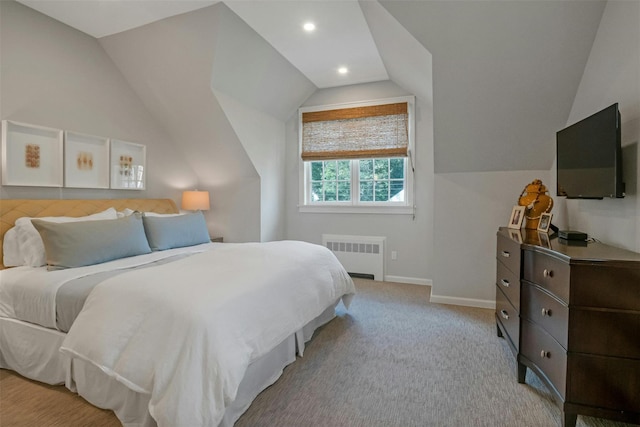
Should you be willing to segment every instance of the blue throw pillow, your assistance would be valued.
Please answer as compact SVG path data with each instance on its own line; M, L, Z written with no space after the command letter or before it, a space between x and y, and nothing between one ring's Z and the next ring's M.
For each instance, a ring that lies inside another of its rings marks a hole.
M204 216L200 211L195 213L175 216L143 216L144 229L150 246L153 251L157 251L181 247L191 246L210 242L209 234Z
M147 241L141 216L136 214L118 219L86 221L63 223L55 223L37 219L32 219L32 223L40 235L44 244L48 269L52 270L97 264L121 258L150 253L151 250Z

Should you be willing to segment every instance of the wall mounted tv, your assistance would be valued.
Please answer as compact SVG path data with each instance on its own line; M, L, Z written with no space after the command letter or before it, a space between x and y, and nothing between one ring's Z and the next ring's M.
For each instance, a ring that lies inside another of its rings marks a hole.
M569 198L586 199L621 198L626 194L622 174L620 114L616 103L562 130L557 132L557 195Z

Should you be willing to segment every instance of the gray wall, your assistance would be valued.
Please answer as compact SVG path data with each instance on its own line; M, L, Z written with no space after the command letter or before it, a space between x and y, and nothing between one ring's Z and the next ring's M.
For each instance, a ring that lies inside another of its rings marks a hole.
M615 1L611 0L607 4L586 66L566 125L572 124L618 101L622 120L623 169L627 196L623 199L585 200L568 200L558 197L558 223L564 228L580 230L603 242L640 252L640 198L638 192L640 154L638 148L640 137L640 1ZM555 178L555 167L552 174Z
M198 179L187 163L184 155L161 126L148 111L100 45L97 40L13 1L1 1L0 6L0 49L2 56L0 75L0 118L140 143L147 145L147 191L69 189L3 186L0 191L1 198L102 198L169 197L179 203L182 189L194 186Z
M286 169L287 188L286 193L286 238L321 243L322 234L333 234L375 236L387 236L387 247L385 276L393 276L389 279L427 284L430 277L430 253L432 232L430 191L432 155L432 133L430 111L430 105L426 105L424 100L416 97L416 146L415 150L416 184L416 217L414 221L411 215L370 214L302 213L298 212L299 169L298 130L297 115L287 122ZM302 106L325 105L381 99L412 94L390 81L318 90ZM397 260L391 260L390 251L397 251Z
M168 132L185 155L189 164L197 174L199 188L211 191L212 210L209 214L209 222L215 233L232 242L282 239L284 227L284 174L280 165L284 165L284 121L315 88L309 81L222 3L169 18L131 30L103 38L100 42L155 118L164 124ZM272 96L269 103L265 98L265 92L286 94L286 96Z

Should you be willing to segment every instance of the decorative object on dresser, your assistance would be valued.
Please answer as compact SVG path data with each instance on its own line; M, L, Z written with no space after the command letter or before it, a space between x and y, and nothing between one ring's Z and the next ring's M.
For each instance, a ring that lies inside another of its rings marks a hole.
M551 221L553 216L553 214L549 213L542 213L540 217L539 224L538 222L537 230L543 232L548 232L551 225Z
M522 243L512 238L513 230L500 228L497 234L496 319L498 335L506 339L518 362L518 382L525 383L526 369L531 369L546 385L563 411L563 427L574 427L579 414L640 424L640 341L636 338L640 327L640 254L592 241L583 246L563 245L559 239L550 239L548 246L541 244L539 235L525 229L521 236Z
M210 204L209 191L190 190L192 191L183 191L182 197L181 208L184 210L196 211L209 210L210 208Z
M509 222L509 228L519 230L521 227L524 219L525 207L517 205L513 207L511 215Z
M536 179L525 187L518 200L518 204L525 207L525 213L526 221L525 228L536 230L543 213L548 213L552 210L553 204L553 199L548 195L548 191L540 179Z

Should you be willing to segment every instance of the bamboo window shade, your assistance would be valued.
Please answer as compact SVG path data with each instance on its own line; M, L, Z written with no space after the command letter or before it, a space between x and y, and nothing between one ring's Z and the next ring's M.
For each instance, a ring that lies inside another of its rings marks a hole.
M303 161L381 157L406 157L408 149L408 106L406 102L399 103L319 111L302 113L302 151L301 156Z

